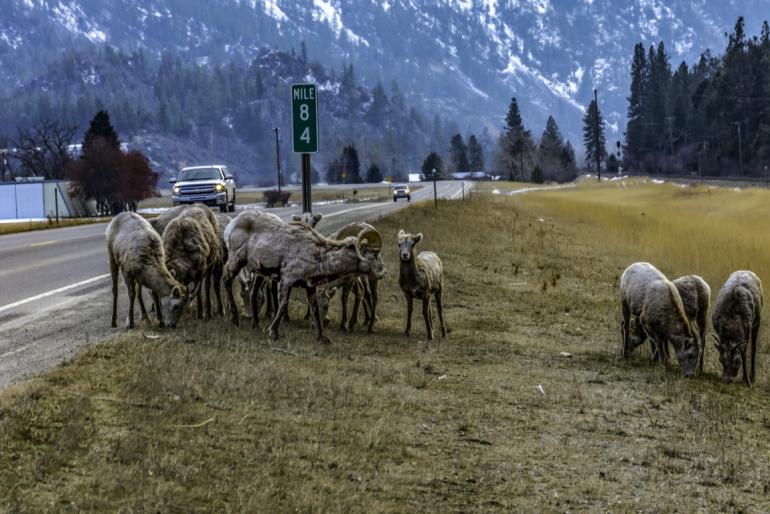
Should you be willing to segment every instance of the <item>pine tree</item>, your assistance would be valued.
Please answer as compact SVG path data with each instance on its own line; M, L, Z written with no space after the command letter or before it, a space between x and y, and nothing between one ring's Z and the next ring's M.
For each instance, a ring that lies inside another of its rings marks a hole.
M383 87L379 81L372 91L372 102L368 114L368 119L370 123L376 126L382 125L387 112L388 100Z
M404 96L398 83L396 79L392 79L390 87L390 102L393 108L394 112L401 114L406 111L406 102Z
M366 180L367 183L378 183L382 182L383 178L380 169L376 164L372 164L367 171Z
M84 138L83 145L84 149L92 143L95 139L100 138L104 140L110 146L117 149L121 147L117 132L114 129L110 121L109 115L106 110L100 110L91 121L89 128L86 133Z
M458 172L467 172L470 168L468 157L468 151L461 135L458 133L453 135L450 141L450 157L452 168Z
M530 132L524 129L520 112L516 98L514 96L509 105L508 112L505 119L506 123L500 143L500 154L498 158L500 165L506 172L511 180L518 178L524 179L525 175L524 166L524 154L530 152L534 146Z
M422 163L420 177L421 181L426 181L439 180L443 180L445 175L444 172L444 165L440 156L435 152L431 152Z
M606 142L604 130L604 122L595 100L592 100L587 109L583 119L583 135L585 151L585 158L587 163L593 163L593 165L604 160L607 154L606 149ZM598 115L598 124L597 120Z
M626 141L624 153L628 165L640 162L644 153L644 129L645 99L647 94L649 75L648 63L642 43L635 44L631 68L631 83L628 109L627 113L628 121L625 135Z
M472 172L483 172L485 169L485 164L483 150L475 135L471 135L468 140L467 150L469 165L469 170Z
M539 148L540 149L541 157L550 158L557 158L561 153L564 144L562 136L553 116L549 116L543 133L541 137Z
M534 183L540 184L544 183L544 176L543 171L540 167L539 165L536 165L533 170L531 177L531 181Z
M354 144L346 146L343 150L342 163L342 179L343 183L352 184L361 183L362 181L360 173L360 162L357 150Z

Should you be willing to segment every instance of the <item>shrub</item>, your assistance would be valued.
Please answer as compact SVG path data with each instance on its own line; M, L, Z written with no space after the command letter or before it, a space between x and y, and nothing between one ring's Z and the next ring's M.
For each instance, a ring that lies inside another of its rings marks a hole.
M267 207L275 207L279 205L283 206L287 205L291 195L291 191L267 190L263 192L264 199Z

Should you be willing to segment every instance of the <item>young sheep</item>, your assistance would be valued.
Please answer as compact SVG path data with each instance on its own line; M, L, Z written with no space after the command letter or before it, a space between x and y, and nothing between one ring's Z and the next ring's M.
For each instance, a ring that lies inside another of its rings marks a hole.
M223 307L219 285L221 279L223 265L218 222L212 211L206 207L193 206L185 210L167 224L163 234L163 242L166 255L166 264L176 279L185 284L194 283L193 289L196 293L198 311L196 316L200 319L204 316L201 287L205 281L205 318L211 318L211 285L214 281L218 315L223 315Z
M716 347L720 354L720 361L723 367L723 377L726 382L732 382L737 378L738 370L742 368L744 384L749 385L754 382L757 339L760 326L763 297L761 280L752 271L735 271L727 280L718 293L712 318L712 322L716 335ZM747 348L751 345L751 365L750 374L748 373Z
M672 281L679 293L686 313L692 327L697 329L700 348L699 367L700 373L704 373L704 367L705 343L707 327L707 321L710 302L710 288L702 277L695 275L687 275Z
M149 288L152 292L154 303L160 326L164 326L164 318L172 328L176 326L180 313L188 298L187 288L175 280L166 267L163 245L160 237L145 219L134 213L126 212L116 216L109 224L106 233L110 269L112 281L113 303L111 327L117 327L118 272L122 271L129 295L129 328L134 328L134 300L138 291L142 319L148 319L141 292L141 286Z
M441 261L434 252L422 252L415 257L414 246L422 240L422 233L412 235L400 230L398 234L398 241L400 262L399 275L399 284L406 297L407 303L407 317L405 335L409 337L411 330L411 322L414 298L422 299L424 316L428 339L433 339L433 327L431 318L430 297L434 295L441 328L441 336L446 338L446 330L443 315L442 297L443 287L443 269Z

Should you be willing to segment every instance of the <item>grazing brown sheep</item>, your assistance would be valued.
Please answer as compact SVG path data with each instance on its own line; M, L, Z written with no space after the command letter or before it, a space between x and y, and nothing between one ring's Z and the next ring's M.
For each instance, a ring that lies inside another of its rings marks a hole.
M151 290L160 326L164 326L164 318L170 327L175 327L188 297L187 288L181 284L171 275L166 266L162 240L145 219L134 213L127 212L117 215L110 223L106 231L107 246L112 283L113 301L111 326L117 327L118 272L122 271L129 295L129 328L134 328L134 300L138 291L142 320L146 319L147 315L141 293L142 285Z
M712 318L712 322L716 335L716 345L723 368L723 377L726 382L732 382L737 378L738 372L742 367L744 383L748 385L754 382L757 341L761 318L761 310L763 302L763 291L760 279L752 271L737 271L732 273L718 293ZM750 374L748 373L747 348L751 345L751 365Z
M704 371L704 359L706 346L705 344L707 328L707 322L710 303L710 297L711 293L710 288L702 277L695 275L686 275L672 281L679 293L682 301L685 312L692 328L697 329L697 335L700 347L699 370L702 374Z
M620 286L622 314L623 356L628 357L633 349L640 345L649 337L651 344L653 361L664 363L668 361L668 346L669 342L673 345L678 360L685 376L692 376L697 364L699 349L677 288L658 270L649 263L639 262L633 264L626 269L621 277Z
M421 233L413 235L400 230L398 234L398 241L400 262L399 275L399 284L406 297L407 303L407 317L405 335L409 336L411 332L411 322L414 298L421 299L423 303L423 313L425 321L428 339L433 340L433 328L431 316L430 301L431 294L435 297L436 306L440 323L442 337L446 337L447 333L443 315L443 266L441 261L435 253L425 251L415 256L414 246L420 242L423 237Z
M156 230L158 234L162 236L165 229L169 223L187 209L193 206L191 205L181 205L172 207L165 210L156 217L148 221L155 230Z
M192 290L196 293L198 319L204 316L201 287L205 281L205 318L211 318L211 290L212 280L216 286L214 290L217 300L217 312L223 316L223 307L219 285L221 278L223 265L218 222L212 211L206 207L193 206L183 211L175 218L170 221L163 233L163 242L166 255L166 265L176 279L185 284L193 284Z

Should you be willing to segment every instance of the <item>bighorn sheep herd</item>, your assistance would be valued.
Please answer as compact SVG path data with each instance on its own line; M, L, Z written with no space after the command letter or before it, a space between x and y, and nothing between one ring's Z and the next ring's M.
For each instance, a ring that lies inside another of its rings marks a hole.
M287 223L274 214L246 209L233 218L215 214L207 207L194 205L169 209L149 222L137 214L127 213L117 215L107 227L107 242L113 289L112 326L117 326L118 273L122 271L129 295L129 329L134 327L134 301L138 297L143 320L148 319L141 293L142 286L151 289L159 324L175 327L190 297L197 297L197 318L212 318L211 291L213 287L217 302L216 315L224 315L220 286L224 286L231 321L237 326L240 322L240 312L233 293L233 284L237 279L247 317L251 317L253 326L258 328L262 302L267 303L266 315L272 317L266 331L271 340L279 338L279 328L288 311L290 292L295 288L305 288L309 315L319 341L330 342L325 333L328 307L337 290L341 291L342 312L341 329L351 331L358 320L360 307L363 301L367 331L373 333L376 318L378 282L385 277L386 269L382 259L383 237L374 226L361 222L351 223L327 237L315 229L323 216L307 214L295 216ZM397 235L400 255L399 283L407 298L407 336L410 330L413 297L421 300L429 339L433 337L429 296L435 296L442 336L446 336L442 305L443 273L441 262L435 253L423 252L415 258L410 249L422 238L401 232ZM352 291L354 298L352 312L348 312L348 301Z
M668 344L672 344L684 375L693 376L696 366L703 373L708 314L711 290L704 279L696 275L683 276L671 282L651 264L640 261L628 267L621 276L620 285L622 324L622 354L624 358L647 339L650 339L652 362L664 363L668 361ZM752 271L736 271L730 275L718 293L712 317L716 345L723 371L723 379L727 382L735 381L741 368L744 383L748 385L754 382L756 349L763 295L761 280ZM751 358L750 366L748 359L749 349Z

